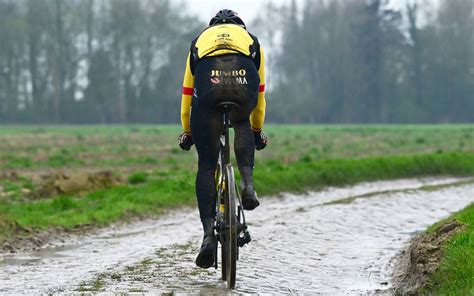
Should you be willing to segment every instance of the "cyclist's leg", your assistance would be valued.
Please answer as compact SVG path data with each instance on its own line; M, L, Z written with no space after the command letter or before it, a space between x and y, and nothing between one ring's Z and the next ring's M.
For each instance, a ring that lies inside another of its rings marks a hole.
M254 139L250 125L248 117L245 117L239 120L235 120L232 122L235 132L234 145L234 149L236 156L239 168L244 167L254 167L254 152L255 148Z
M254 140L248 118L242 120L233 122L235 134L234 148L241 177L242 197L243 208L247 210L252 210L259 205L253 184L254 153Z
M222 116L215 107L215 103L219 94L215 91L214 86L211 82L211 78L210 74L218 61L216 57L202 59L196 66L195 73L195 92L192 99L191 118L191 129L193 138L198 154L198 171L196 179L196 192L201 220L215 217L216 187L214 175L217 164L220 144L219 140L223 127L222 120Z
M216 197L216 188L214 175L217 163L218 151L219 147L218 140L220 135L221 125L219 118L210 114L201 108L194 106L191 118L191 128L195 145L198 152L198 170L196 178L196 193L201 221L203 226L204 234L203 240L200 251L196 259L196 263L199 267L208 268L214 265L214 258L217 245L217 241L215 237L213 228L215 219ZM206 113L207 117L202 115Z
M257 70L252 60L243 57L239 62L239 66L245 69L246 74L245 77L247 82L243 92L234 92L238 95L234 98L241 107L231 114L231 121L235 131L234 148L241 177L242 185L242 201L244 209L249 210L256 208L259 204L253 185L253 175L255 148L255 144L249 120L250 113L256 106L258 98L258 90L259 80Z
M215 217L216 187L214 175L217 164L219 148L219 139L222 129L222 123L219 114L205 108L201 108L193 104L191 119L191 127L193 138L198 154L198 170L196 178L196 192L201 220Z
M210 89L209 75L206 74L209 68L212 68L211 60L202 60L198 65L196 69L195 81L196 95L193 96L191 116L191 129L194 141L198 154L198 170L196 178L196 193L201 221L203 226L204 233L203 242L201 246L200 252L196 260L196 264L201 267L206 268L213 266L214 262L214 256L217 244L213 229L215 219L216 197L216 187L214 175L217 164L219 149L219 140L222 129L222 118L220 114L214 107L214 103L215 98L213 93Z

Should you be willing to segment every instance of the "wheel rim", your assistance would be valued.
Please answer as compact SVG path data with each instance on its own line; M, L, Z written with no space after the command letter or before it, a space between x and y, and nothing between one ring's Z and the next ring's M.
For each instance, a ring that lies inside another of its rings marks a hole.
M232 166L228 165L226 169L227 178L226 198L225 217L226 233L225 237L226 243L225 253L226 257L226 279L228 286L228 288L233 289L235 286L236 272L237 248L236 209L236 205L235 203L237 199L235 187L235 182L233 170Z

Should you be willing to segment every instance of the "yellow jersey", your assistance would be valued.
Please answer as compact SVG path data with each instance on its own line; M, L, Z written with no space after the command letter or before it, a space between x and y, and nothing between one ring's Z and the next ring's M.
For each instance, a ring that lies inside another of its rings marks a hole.
M253 58L256 64L260 81L258 99L257 105L250 115L250 122L253 130L258 131L262 129L264 123L266 106L265 93L265 69L263 49L258 42L257 38L246 31L243 27L233 24L220 24L206 28L192 43L190 52L187 57L186 66L183 82L181 105L181 121L183 130L186 134L191 132L190 125L191 103L192 97L194 90L194 66L195 62L204 57L239 53Z

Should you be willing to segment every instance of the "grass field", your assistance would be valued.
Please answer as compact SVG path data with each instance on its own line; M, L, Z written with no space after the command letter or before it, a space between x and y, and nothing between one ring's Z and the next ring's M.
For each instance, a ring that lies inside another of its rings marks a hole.
M182 153L176 144L176 139L181 130L178 126L76 126L54 127L0 127L0 170L11 169L28 169L74 167L108 167L130 169L136 167L150 167L162 169L171 168L188 168L195 165L195 153ZM257 161L272 159L281 161L286 164L307 156L315 159L356 158L389 155L401 155L440 152L445 151L474 151L474 127L469 125L433 125L419 126L397 125L383 126L379 125L367 126L349 126L271 126L265 129L270 139L270 147L257 154Z
M79 126L49 127L0 127L0 242L31 229L38 230L50 227L72 228L81 225L105 225L114 221L159 214L169 207L195 204L194 179L197 163L197 156L194 149L190 152L182 152L176 144L179 126ZM269 139L269 147L257 154L255 177L256 187L260 194L273 194L283 191L301 191L333 185L341 185L374 180L436 175L474 175L474 127L470 125L423 125L419 126L395 125L386 126L374 125L370 126L270 126L265 129ZM118 185L71 194L33 195L41 185L41 175L50 175L63 170L75 172L89 172L109 169L123 181ZM472 231L467 240L472 246Z

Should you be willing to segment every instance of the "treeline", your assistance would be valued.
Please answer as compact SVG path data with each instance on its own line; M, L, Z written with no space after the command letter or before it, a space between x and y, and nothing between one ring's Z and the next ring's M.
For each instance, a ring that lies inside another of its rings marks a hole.
M266 47L268 67L268 121L283 123L416 122L474 122L474 0L440 0L440 7L426 6L429 1L409 0L405 10L392 10L386 0L307 0L302 8L292 0L282 7L267 6L260 8L261 13L255 22L246 19L251 31L257 34ZM205 25L173 2L166 0L0 0L0 123L123 123L146 122L177 123L179 119L180 92L185 59L190 42Z
M90 0L0 0L0 122L27 123L106 123L139 122L171 122L179 118L180 85L189 43L204 25L197 22L197 18L184 15L168 1Z
M282 20L271 20L274 24L283 23L282 50L274 57L273 90L269 99L269 116L273 121L288 122L326 122L330 123L349 122L413 122L474 122L474 0L441 0L439 8L427 6L431 1L407 1L406 9L399 11L389 8L388 1L376 0L359 1L355 0L310 0L302 7L297 7L295 1L280 10L270 6L266 8L281 16ZM297 14L300 9L303 13L301 17Z

